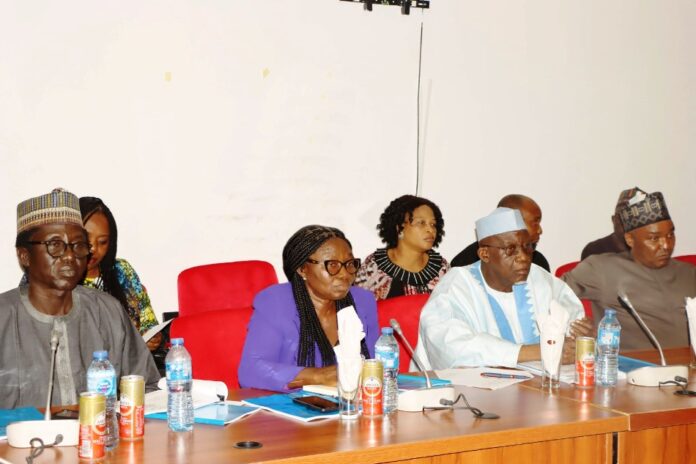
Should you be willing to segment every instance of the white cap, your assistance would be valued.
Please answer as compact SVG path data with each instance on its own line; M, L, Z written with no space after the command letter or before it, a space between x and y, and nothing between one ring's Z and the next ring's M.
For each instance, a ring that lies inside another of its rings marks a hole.
M524 230L528 230L519 210L503 207L498 207L493 212L486 216L477 220L475 224L477 237L477 240L480 241L487 237L513 231Z

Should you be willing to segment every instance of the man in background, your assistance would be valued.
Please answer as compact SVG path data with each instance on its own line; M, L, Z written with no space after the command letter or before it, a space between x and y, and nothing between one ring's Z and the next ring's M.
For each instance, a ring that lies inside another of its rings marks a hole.
M591 255L606 253L620 253L628 250L624 237L624 229L620 217L620 212L626 205L629 199L634 196L635 192L641 189L636 187L622 191L616 203L614 215L611 216L614 232L604 237L589 243L585 246L581 253L581 261Z

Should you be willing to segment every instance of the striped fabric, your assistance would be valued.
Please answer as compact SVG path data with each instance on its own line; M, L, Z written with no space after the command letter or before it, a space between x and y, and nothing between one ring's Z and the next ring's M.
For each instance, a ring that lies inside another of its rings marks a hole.
M54 223L73 223L82 226L82 219L79 207L79 200L77 196L60 188L56 188L50 193L29 199L22 202L17 206L17 233L42 225Z

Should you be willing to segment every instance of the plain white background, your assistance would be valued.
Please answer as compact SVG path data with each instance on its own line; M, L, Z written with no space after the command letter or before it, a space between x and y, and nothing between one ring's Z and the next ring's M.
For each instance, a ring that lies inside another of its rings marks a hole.
M376 6L371 14L357 4L332 0L304 0L99 2L78 0L69 3L5 2L0 20L0 266L0 288L11 289L21 277L14 250L17 202L61 186L77 194L99 196L112 208L119 226L119 256L131 261L148 289L156 312L176 310L176 277L186 266L251 258L269 260L281 271L281 246L298 227L312 222L341 227L353 242L355 255L364 257L380 245L375 229L379 214L394 197L417 191L439 204L446 219L446 236L439 250L449 259L474 239L473 221L491 210L504 193L530 194L543 207L545 232L539 247L554 267L578 258L584 244L611 232L610 216L619 191L635 185L664 193L677 227L677 254L696 253L694 198L696 123L696 4L690 1L568 0L432 0L431 9L401 16L397 7ZM417 82L421 23L423 27L420 134L417 138Z

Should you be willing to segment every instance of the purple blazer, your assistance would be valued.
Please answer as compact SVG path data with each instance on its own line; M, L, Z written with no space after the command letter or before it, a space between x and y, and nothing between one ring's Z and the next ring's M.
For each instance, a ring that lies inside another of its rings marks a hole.
M258 293L253 301L254 311L249 324L238 372L240 386L277 391L288 391L287 384L293 380L304 367L297 366L297 359L299 340L299 318L290 282L272 286ZM380 332L378 325L375 299L372 293L361 288L351 287L350 292L355 300L355 310L362 323L366 335L365 340L370 356L374 358L374 347ZM315 366L322 366L320 351L316 349Z

